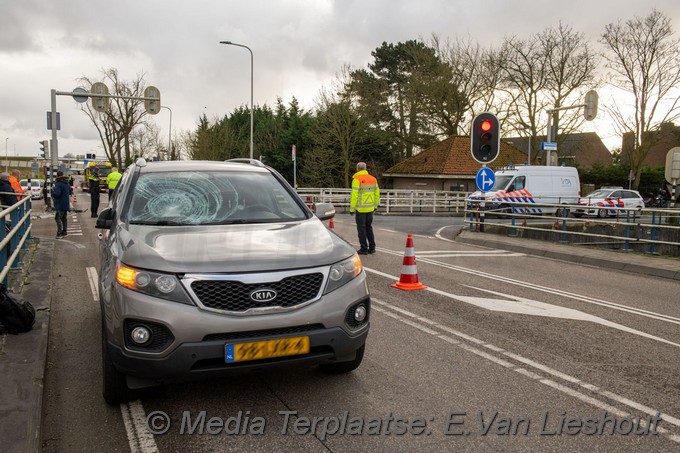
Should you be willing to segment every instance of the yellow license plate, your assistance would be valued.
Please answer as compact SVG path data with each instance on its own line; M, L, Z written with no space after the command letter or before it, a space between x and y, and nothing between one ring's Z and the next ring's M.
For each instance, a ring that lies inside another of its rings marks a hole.
M263 341L225 344L225 361L228 363L263 359L293 355L306 354L310 352L310 343L308 336L295 337L276 339Z

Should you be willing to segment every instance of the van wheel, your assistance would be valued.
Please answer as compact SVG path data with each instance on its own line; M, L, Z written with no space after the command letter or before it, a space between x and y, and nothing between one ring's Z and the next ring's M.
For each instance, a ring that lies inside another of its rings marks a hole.
M136 393L132 390L128 388L125 375L117 370L111 361L109 356L107 343L104 332L104 327L102 324L102 357L103 395L105 402L110 405L115 405L135 399Z
M325 364L320 365L320 370L325 373L330 374L342 374L350 372L358 368L360 365L363 359L365 348L365 343L357 351L354 359L350 361L346 362L335 363Z
M556 211L556 217L568 217L570 213L570 210L567 208L558 208Z

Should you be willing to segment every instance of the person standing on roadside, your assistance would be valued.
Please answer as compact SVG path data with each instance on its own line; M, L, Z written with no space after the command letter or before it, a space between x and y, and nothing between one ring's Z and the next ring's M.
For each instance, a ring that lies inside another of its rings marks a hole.
M23 198L21 194L25 193L25 191L18 180L21 178L21 173L18 169L14 169L9 177L9 181L14 192L18 194L16 197L19 202Z
M89 182L88 180L89 189L91 200L91 217L96 218L99 206L100 198L100 189L99 170L97 167L93 167L92 171L89 176Z
M14 191L9 180L11 176L6 172L2 172L0 175L0 202L3 208L11 206L17 202L15 195L11 195Z
M57 232L56 239L60 239L67 236L67 226L68 220L67 216L70 206L70 187L68 181L68 177L64 175L62 171L58 171L52 196L54 200L55 218L57 226Z
M375 253L376 249L375 237L372 227L373 213L378 206L380 197L380 192L377 179L368 173L366 169L366 163L360 161L357 165L357 172L353 175L350 208L350 214L355 215L360 247L358 254L363 255Z
M106 180L108 188L108 197L109 201L113 200L114 196L115 196L116 188L119 182L123 175L118 171L117 167L113 167L111 173L107 176Z

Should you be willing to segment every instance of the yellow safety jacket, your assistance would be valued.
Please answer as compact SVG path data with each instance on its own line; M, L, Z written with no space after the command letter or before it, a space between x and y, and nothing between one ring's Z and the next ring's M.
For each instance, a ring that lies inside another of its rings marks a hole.
M108 175L106 179L107 185L109 189L112 189L116 188L119 182L122 177L121 173L117 171L113 171Z
M350 212L355 212L355 210L361 213L373 212L378 206L380 198L380 192L377 179L369 174L366 170L356 172L353 176L351 197L350 208Z

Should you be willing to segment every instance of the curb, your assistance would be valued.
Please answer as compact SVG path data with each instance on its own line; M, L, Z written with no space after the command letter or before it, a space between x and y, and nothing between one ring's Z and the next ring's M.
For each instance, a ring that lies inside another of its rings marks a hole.
M491 233L482 233L483 237L475 237L481 233L472 233L464 229L455 237L455 241L468 244L500 249L559 260L634 273L647 275L680 281L680 261L676 269L669 269L658 266L659 258L626 254L621 252L580 248L576 246L555 244L540 240L519 238L499 237Z
M37 452L41 451L41 428L43 389L45 376L51 301L53 241L39 240L33 238L28 250L22 255L22 270L11 273L12 288L16 294L33 305L36 311L35 323L31 331L17 335L3 335L4 344L0 358L0 373L3 377L5 386L0 401L0 437L3 441L3 451L16 451Z

